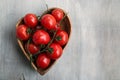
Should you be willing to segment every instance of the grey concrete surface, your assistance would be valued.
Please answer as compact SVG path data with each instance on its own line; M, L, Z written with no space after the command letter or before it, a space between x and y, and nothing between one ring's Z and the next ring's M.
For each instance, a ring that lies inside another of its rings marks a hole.
M22 73L25 75L25 79L28 80L120 80L120 0L44 0L11 0L0 0L0 32L0 80L18 80ZM24 56L21 51L18 45L17 44L15 36L15 25L18 19L28 12L32 12L37 14L41 14L45 9L46 11L46 7L45 4L47 3L49 7L59 7L65 10L69 13L68 16L70 17L72 25L72 32L70 40L62 56L54 66L46 75L42 76L37 73L30 65L30 64Z

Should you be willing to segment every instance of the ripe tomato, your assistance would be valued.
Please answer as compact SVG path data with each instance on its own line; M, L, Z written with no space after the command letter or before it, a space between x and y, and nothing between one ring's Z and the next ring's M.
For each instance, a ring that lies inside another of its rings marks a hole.
M61 30L61 27L59 23L57 23L54 28L54 30Z
M43 69L47 68L49 66L50 62L50 57L49 59L45 53L43 53L38 56L36 61L37 67L39 67Z
M68 35L65 31L61 30L59 30L56 34L56 36L55 41L62 46L66 44L68 41Z
M25 23L28 27L33 28L37 25L38 22L37 17L35 14L29 13L25 15L24 20Z
M59 21L63 18L64 14L62 10L58 8L57 8L52 11L52 15L55 17L56 21Z
M49 48L48 51L48 55L51 59L55 59L54 60L59 58L62 54L62 48L59 44L55 43L52 43Z
M33 41L36 45L43 44L48 44L49 40L50 42L50 37L48 33L46 31L42 30L37 30L33 35Z
M41 20L41 24L46 28L49 30L54 29L55 25L56 25L56 21L54 17L50 14L46 14L42 16Z
M30 36L28 32L27 34L27 31L28 27L24 25L19 25L16 30L16 35L19 39L24 40L28 40L29 36Z
M28 51L32 54L34 54L38 52L39 51L39 47L32 43L31 43L27 45L28 49Z

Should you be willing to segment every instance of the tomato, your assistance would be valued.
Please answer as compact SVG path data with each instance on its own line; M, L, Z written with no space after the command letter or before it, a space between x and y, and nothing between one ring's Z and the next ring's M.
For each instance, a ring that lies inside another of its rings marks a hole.
M56 21L58 21L62 20L62 19L64 15L63 11L61 9L57 8L52 11L52 15L55 17Z
M36 45L43 44L48 44L49 40L50 42L50 37L48 33L46 31L42 30L37 30L33 35L33 41Z
M50 57L49 59L45 53L43 53L38 56L36 61L37 67L44 69L48 67L50 63Z
M16 29L16 35L19 39L24 40L28 40L29 36L30 36L28 32L27 34L27 31L28 27L24 25L19 25Z
M49 48L48 51L48 55L51 59L55 59L54 60L59 58L62 54L62 48L59 44L55 43L52 43Z
M61 30L61 27L59 23L57 23L54 28L54 30Z
M50 14L46 14L42 16L41 20L41 24L46 28L49 30L54 29L55 25L56 25L56 21L54 17Z
M65 31L61 30L59 30L56 34L56 36L55 41L62 46L66 44L68 41L68 35Z
M32 54L34 54L38 52L39 51L39 47L32 43L31 43L27 45L28 51Z
M37 25L38 21L37 16L35 14L29 13L25 15L24 20L25 23L28 27L33 28Z

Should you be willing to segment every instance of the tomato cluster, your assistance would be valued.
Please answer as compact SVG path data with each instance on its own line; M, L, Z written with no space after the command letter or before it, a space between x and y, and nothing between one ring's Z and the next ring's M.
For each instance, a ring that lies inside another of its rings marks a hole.
M60 58L60 55L61 57L63 51L62 48L68 41L68 33L65 31L61 29L61 25L60 23L64 18L65 14L64 13L61 9L57 8L53 10L49 13L44 14L41 18L38 18L35 14L31 13L26 14L23 19L23 23L19 25L16 29L16 34L17 38L21 40L22 41L23 41L25 49L29 55L32 55L32 58L35 60L32 62L35 62L37 67L40 68L44 69L48 67L50 65L51 61L51 60L55 60L59 58Z

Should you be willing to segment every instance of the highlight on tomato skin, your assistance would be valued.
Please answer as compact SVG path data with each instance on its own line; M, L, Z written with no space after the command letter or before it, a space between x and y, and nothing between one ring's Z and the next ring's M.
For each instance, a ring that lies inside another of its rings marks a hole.
M53 10L51 14L55 17L56 21L60 22L58 21L62 20L62 19L64 15L64 13L62 9L57 8Z
M60 45L56 43L52 43L49 48L47 53L48 55L51 59L55 60L61 57L63 51L61 46Z
M56 25L56 21L54 17L50 14L46 14L44 15L43 15L40 21L42 26L43 26L47 29L50 30L54 29L55 25Z
M64 20L64 18L65 14L62 9L58 8L54 8L56 9L51 9L51 11L43 15L39 18L35 15L37 14L30 13L26 14L23 19L22 17L21 23L17 26L16 30L16 34L17 38L19 38L23 47L28 55L30 59L30 61L32 61L38 69L41 68L43 70L45 70L51 66L53 62L54 61L58 59L62 56L64 47L67 44L69 36L68 35L66 28L64 28L67 24L64 22L61 21L65 21L68 19Z
M62 29L62 26L57 22L53 30L57 30L58 31Z
M62 46L64 46L68 41L68 33L63 30L59 30L56 34L55 42L61 45Z
M28 26L27 28L27 26L22 24L23 25L19 25L16 29L16 35L18 39L19 37L19 39L24 41L29 39L30 35L31 34L27 33Z
M50 37L48 33L46 31L42 30L37 30L33 35L32 39L33 41L36 45L44 44L48 44L50 41Z
M26 46L28 50L30 53L31 54L35 54L41 49L39 47L32 43L28 44L26 44Z
M37 67L44 69L48 67L51 61L50 58L45 54L47 53L44 53L40 54L37 58L36 63Z
M37 16L36 15L32 13L29 13L25 15L24 20L25 23L28 27L33 28L37 26L38 22Z

